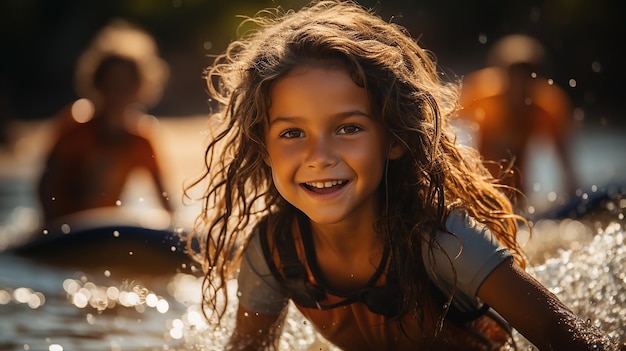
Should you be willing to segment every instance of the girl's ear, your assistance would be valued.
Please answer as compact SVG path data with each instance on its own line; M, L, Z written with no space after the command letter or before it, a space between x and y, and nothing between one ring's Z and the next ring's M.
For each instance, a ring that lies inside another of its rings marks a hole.
M391 160L395 160L398 159L403 156L406 150L406 149L402 143L397 140L394 140L390 143L387 158Z

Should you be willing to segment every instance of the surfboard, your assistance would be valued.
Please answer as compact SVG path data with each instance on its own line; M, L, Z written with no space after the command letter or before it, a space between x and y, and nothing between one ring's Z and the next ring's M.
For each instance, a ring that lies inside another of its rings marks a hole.
M67 216L46 224L30 235L25 242L5 250L5 253L13 254L41 261L47 264L64 266L83 270L88 269L106 270L114 272L122 272L143 275L169 275L177 272L192 273L197 266L187 251L184 231L172 227L166 213L155 213L141 214L107 208L84 211Z

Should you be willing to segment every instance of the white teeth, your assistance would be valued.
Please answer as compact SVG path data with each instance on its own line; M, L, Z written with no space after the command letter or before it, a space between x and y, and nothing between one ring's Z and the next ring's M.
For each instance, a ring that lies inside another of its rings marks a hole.
M329 188L336 185L340 185L345 183L347 181L343 180L332 180L334 181L318 182L307 182L306 184L309 186L322 189L323 188Z

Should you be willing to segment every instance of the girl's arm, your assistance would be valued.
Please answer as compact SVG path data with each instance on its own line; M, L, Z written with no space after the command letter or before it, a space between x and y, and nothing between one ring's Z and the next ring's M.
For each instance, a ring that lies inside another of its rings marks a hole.
M265 222L260 222L258 229L255 229L245 249L241 260L238 278L238 291L239 303L234 331L231 337L228 350L277 350L278 342L288 308L289 299L285 294L268 263L261 239L262 235L267 235L264 229Z
M583 320L578 317L553 294L531 276L515 264L512 259L508 259L492 271L483 282L478 291L478 297L490 306L506 319L514 328L541 350L609 350L608 338L597 329L589 325ZM626 346L622 346L619 350L626 350Z
M276 315L263 315L258 313L248 312L243 306L239 305L236 317L236 322L235 329L230 340L228 350L258 351L259 350L278 350L278 342L287 310L286 306L282 312Z

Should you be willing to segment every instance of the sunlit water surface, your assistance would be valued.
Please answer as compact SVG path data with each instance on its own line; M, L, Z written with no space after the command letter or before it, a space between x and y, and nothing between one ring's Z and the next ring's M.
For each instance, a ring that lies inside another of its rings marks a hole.
M179 274L163 277L138 277L131 279L116 276L116 272L106 271L88 273L42 264L11 255L0 254L0 350L221 350L232 327L234 305L229 306L225 324L218 330L210 329L200 309L201 278L191 274ZM531 273L588 322L606 331L613 341L624 340L621 331L626 330L626 249L622 206L612 221L601 221L545 220L536 222L534 238L527 247L537 254L530 258L540 263L530 267ZM287 319L281 343L281 350L333 350L292 307ZM518 343L524 351L534 349L517 335Z

